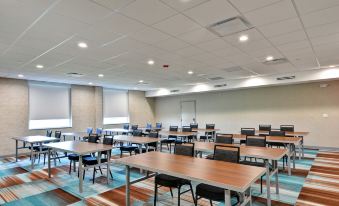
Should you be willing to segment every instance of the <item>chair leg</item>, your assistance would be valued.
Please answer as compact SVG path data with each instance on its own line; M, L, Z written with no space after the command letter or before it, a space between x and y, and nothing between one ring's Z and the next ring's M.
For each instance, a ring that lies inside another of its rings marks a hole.
M83 173L83 180L85 176L85 171L86 171L84 168Z
M171 187L170 190L171 196L173 199L173 192Z
M198 204L198 195L196 193L194 205L197 206Z
M212 200L208 200L210 201L210 206L213 206L213 204Z
M111 170L109 171L110 173L110 175L113 180L113 176Z
M93 183L94 185L95 178L96 168L94 166L93 171Z
M122 156L123 152L121 150L120 154L120 158L122 158Z
M155 182L154 195L154 206L156 206L157 199L158 187L156 183Z
M102 176L103 174L101 167L99 165L99 169Z
M193 200L194 203L195 201L195 199L192 185L191 183L189 184L192 196Z
M71 174L72 166L72 161L70 161L69 170L69 174Z
M180 196L181 196L180 192L181 186L179 186L178 189L178 206L180 206Z
M261 195L263 192L263 177L261 175Z
M46 158L46 153L42 154L44 155L44 163L43 163L45 166Z

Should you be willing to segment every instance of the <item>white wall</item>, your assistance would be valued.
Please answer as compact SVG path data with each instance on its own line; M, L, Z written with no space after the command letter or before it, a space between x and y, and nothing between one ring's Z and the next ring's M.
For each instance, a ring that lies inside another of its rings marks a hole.
M227 132L238 133L241 127L258 127L258 123L263 123L272 124L272 128L279 128L279 124L294 124L296 131L310 131L309 135L305 137L305 145L329 147L339 147L339 81L331 81L328 88L320 88L318 83L310 83L306 84L260 88L238 90L232 91L174 96L156 98L155 104L156 122L162 122L166 128L171 124L180 126L180 101L185 100L196 100L197 112L196 117L199 127L205 127L205 123L215 123L217 128L221 129L221 132ZM322 115L325 113L329 115L326 119Z

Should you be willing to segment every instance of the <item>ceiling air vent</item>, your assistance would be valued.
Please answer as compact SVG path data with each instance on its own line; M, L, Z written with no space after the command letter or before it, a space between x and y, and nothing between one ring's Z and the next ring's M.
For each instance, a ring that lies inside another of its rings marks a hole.
M211 81L216 81L225 79L222 77L208 77L207 79Z
M175 93L181 91L177 89L174 90L170 90L171 93Z
M71 73L66 73L66 75L70 77L74 77L78 78L84 76L83 74L74 72L69 72Z
M281 77L275 78L278 80L288 80L295 79L295 76L284 76L286 77Z
M215 88L219 88L227 86L227 84L221 84L217 85L214 85Z
M262 63L268 65L272 65L279 64L288 63L288 60L285 58L277 58L279 59L274 59L270 61L265 61Z
M206 28L209 30L220 37L222 37L233 34L241 32L252 28L252 26L245 20L241 17L240 17L236 16L238 17L234 17L224 20L220 21L209 26Z

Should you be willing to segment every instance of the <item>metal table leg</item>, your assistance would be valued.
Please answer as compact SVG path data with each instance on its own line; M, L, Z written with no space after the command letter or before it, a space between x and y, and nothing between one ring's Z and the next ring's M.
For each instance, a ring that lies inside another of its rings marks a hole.
M50 158L51 154L51 150L52 149L48 148L48 177L51 178L51 156Z
M30 152L31 158L31 168L33 171L34 165L34 154L33 143L31 143L31 154Z
M287 156L288 159L287 160L288 174L290 177L291 175L291 150L290 146L291 148L290 144L287 144L288 153Z
M225 206L231 206L232 204L231 203L231 199L230 190L225 190Z
M18 162L18 140L16 140L16 162Z
M270 195L271 197L270 190L270 176L269 161L267 160L265 160L266 170L266 180L267 196L267 206L271 206L271 199Z
M278 174L279 170L278 168L278 164L277 160L274 160L273 163L275 172L275 176L276 188L276 194L279 194L279 181Z
M129 206L130 204L130 168L127 164L126 167L126 198L125 196L126 200L126 206Z
M78 167L79 173L79 192L82 193L83 191L83 168L82 159L82 155L79 155L79 169Z

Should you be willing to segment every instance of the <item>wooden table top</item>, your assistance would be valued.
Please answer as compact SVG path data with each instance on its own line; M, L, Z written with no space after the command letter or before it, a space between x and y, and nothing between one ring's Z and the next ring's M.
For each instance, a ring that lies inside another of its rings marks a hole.
M59 139L54 137L50 137L37 135L38 136L30 136L20 137L16 137L12 138L12 139L25 142L32 143L49 142L57 141L61 139Z
M284 155L288 153L287 149L274 148L264 147L259 147L242 145L228 144L223 144L211 142L195 142L194 147L196 151L202 151L213 152L214 150L214 146L217 145L233 146L240 147L240 155L243 156L258 158L272 160L280 160Z
M179 132L169 131L160 131L159 134L164 135L180 136L189 136L196 135L196 132L181 132L177 131Z
M285 135L296 136L304 136L309 134L309 132L304 132L300 131L290 132L286 131L285 134ZM270 131L259 130L254 131L259 134L259 133L262 134L268 134L269 132Z
M299 144L302 139L298 137L294 137L278 136L266 136L266 142L274 142L278 143L293 144ZM235 139L246 140L246 135L237 134L233 134L233 138Z
M64 132L63 131L62 136L75 136L79 137L88 136L88 133L86 132Z
M118 159L115 162L151 171L165 174L187 179L235 191L244 192L252 184L265 173L265 168L249 166L245 165L226 162L213 160L209 160L201 158L196 158L180 155L157 152L150 152L142 154Z
M103 129L104 132L107 132L105 131L110 132L129 132L132 130L128 130L121 128L106 128L108 129Z
M113 145L107 145L99 143L93 143L78 141L63 141L65 142L60 142L54 143L44 144L44 146L54 149L69 152L74 153L80 155L86 154L103 151L107 151L113 149Z
M220 129L213 129L199 128L192 128L192 131L199 132L213 132L220 131Z
M140 136L133 136L121 135L117 135L113 137L114 141L128 142L138 144L145 144L150 143L157 142L161 139L157 138L153 138Z

